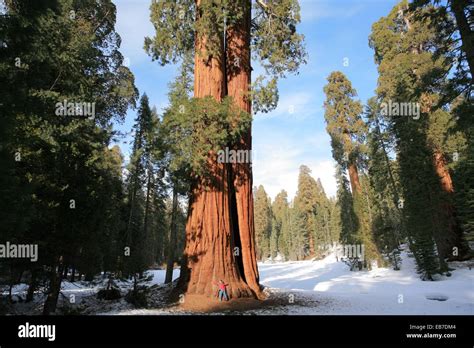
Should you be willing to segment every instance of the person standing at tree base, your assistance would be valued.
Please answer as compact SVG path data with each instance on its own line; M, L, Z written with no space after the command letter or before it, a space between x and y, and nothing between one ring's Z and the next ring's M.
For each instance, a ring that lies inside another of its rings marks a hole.
M229 284L225 284L223 280L219 280L219 283L217 284L218 288L218 295L219 301L222 301L223 298L226 302L227 301L229 300L226 288L228 285Z

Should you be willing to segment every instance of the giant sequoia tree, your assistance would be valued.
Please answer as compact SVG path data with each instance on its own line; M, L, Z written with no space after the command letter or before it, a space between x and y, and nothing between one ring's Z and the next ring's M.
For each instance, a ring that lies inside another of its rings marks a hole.
M295 28L300 20L298 4L295 0L256 2L252 12L251 1L245 0L183 0L175 2L161 1L151 3L151 19L156 29L155 38L145 38L145 48L151 56L162 64L179 61L188 51L194 52L194 100L181 108L182 114L176 126L180 129L189 129L193 139L193 164L190 169L191 187L188 216L186 245L179 287L188 294L211 296L215 294L217 280L224 279L229 285L230 297L261 297L255 250L255 239L252 190L252 173L250 163L218 163L216 153L225 147L247 151L251 151L251 132L249 119L252 101L254 111L268 111L275 107L278 99L276 85L278 79L284 77L287 72L296 72L305 57L301 35L297 34ZM266 71L266 77L257 78L255 87L251 89L251 53ZM191 123L193 128L180 127Z
M449 165L449 169L454 171L453 184L458 208L457 212L461 222L467 232L471 230L470 226L474 223L474 210L472 204L472 190L473 184L470 172L471 164L474 159L474 123L471 116L474 112L473 94L474 90L473 76L474 70L474 2L467 0L448 0L442 2L438 0L416 0L411 3L411 14L418 20L428 18L431 31L444 35L443 39L438 41L431 49L437 56L446 56L451 67L447 82L443 81L439 102L440 106L449 106L451 112L458 122L449 126L451 133L454 127L465 135L467 144L463 151L456 150L459 160Z
M415 0L410 4L414 14L420 14L417 9L422 8L430 10L422 14L422 16L429 16L432 20L431 25L433 29L440 32L444 32L448 35L447 39L442 42L442 47L437 47L438 50L446 50L457 57L456 64L456 69L458 73L456 77L458 79L471 82L470 90L472 93L472 80L474 72L474 18L473 14L474 8L474 4L469 0L449 0L445 1L435 0ZM447 12L452 16L445 16Z
M349 235L343 233L348 242L365 244L366 259L380 259L370 229L369 213L367 209L367 196L363 189L359 175L359 171L362 161L362 155L366 151L364 139L367 131L361 116L362 106L360 102L354 99L357 94L351 83L342 72L332 72L328 78L328 83L324 88L326 99L324 104L325 108L325 118L327 125L326 129L331 138L331 144L334 158L340 167L339 177L344 175L344 171L348 170L352 195L352 204L347 204L348 211L341 211L348 216L342 219L345 225L350 227L347 232L351 231ZM341 194L345 193L344 178L340 177Z
M444 92L443 85L452 65L451 58L442 52L432 53L447 39L444 32L435 30L432 17L422 15L436 10L430 7L420 9L415 13L408 11L408 3L404 1L394 7L388 16L382 18L374 24L370 41L375 53L375 58L380 74L377 92L381 101L407 102L420 104L420 117L390 117L389 126L396 138L400 176L405 201L404 210L411 247L417 258L419 270L425 278L432 279L432 274L440 270L446 270L445 258L465 257L468 252L457 217L457 210L453 200L454 189L448 161L455 148L459 151L465 147L465 140L460 132L455 132L456 118L446 109L439 108L439 100ZM436 245L437 253L433 252Z

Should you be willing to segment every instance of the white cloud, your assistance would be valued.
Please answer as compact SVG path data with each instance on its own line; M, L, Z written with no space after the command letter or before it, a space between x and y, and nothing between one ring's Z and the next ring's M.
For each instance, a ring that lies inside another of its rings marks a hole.
M296 193L298 169L298 159L299 151L290 148L286 146L277 146L267 145L263 147L256 147L254 154L253 170L254 174L254 185L263 185L267 193L273 198L283 189L287 191L291 198Z
M324 188L325 192L328 197L336 195L337 189L337 184L335 176L335 162L332 160L324 160L320 161L315 161L306 165L312 170L312 176L316 179L320 179Z
M335 196L337 191L337 185L335 177L335 165L333 161L329 159L320 160L316 159L310 162L306 161L302 164L298 157L287 149L281 152L276 151L269 155L264 156L257 153L256 159L253 165L254 175L254 186L263 185L267 193L273 199L283 188L288 194L289 200L293 199L297 191L299 169L300 165L305 164L312 170L312 176L316 179L320 178L327 196Z
M292 200L297 190L299 167L303 164L307 165L312 171L312 176L316 179L320 178L327 196L335 196L337 189L336 181L334 176L335 172L334 162L331 158L330 153L330 147L328 143L328 138L322 133L315 134L316 136L305 139L298 138L297 136L290 136L283 131L275 131L254 135L254 146L253 161L254 186L263 185L267 193L273 199L283 189L287 191L290 200ZM310 150L313 149L315 144L321 147L324 154L322 155Z

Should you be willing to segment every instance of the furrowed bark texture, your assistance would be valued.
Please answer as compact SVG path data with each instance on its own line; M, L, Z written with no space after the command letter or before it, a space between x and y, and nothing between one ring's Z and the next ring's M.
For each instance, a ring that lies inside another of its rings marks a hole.
M256 256L254 219L253 184L251 163L233 163L232 168L235 199L232 203L233 216L237 216L237 226L240 236L242 265L239 267L243 268L245 280L257 297L261 296ZM251 3L247 0L239 0L240 7L245 10L244 15L237 25L229 28L227 32L227 57L226 61L227 87L228 95L232 97L237 106L247 113L251 113L251 104L248 94L250 89L251 77L250 27L251 23ZM252 151L251 129L249 128L239 142L234 145L234 150Z
M189 294L204 295L211 298L217 296L217 282L222 279L226 284L230 298L245 297L259 297L260 291L255 254L253 220L252 181L250 167L234 168L232 164L217 163L216 154L210 153L207 166L210 170L210 178L197 178L192 187L186 230L186 244L182 268L178 288ZM204 37L196 37L196 45L194 94L196 98L211 96L219 102L227 93L227 84L224 42L222 42L220 57L204 57L198 53L203 51L206 42ZM236 95L241 93L238 89L244 88L243 93L248 89L251 68L248 64L247 75L243 74L238 79L230 78L230 88ZM246 100L242 99L236 103L246 111L250 111L250 103ZM250 147L250 130L239 146ZM236 181L240 181L239 187L234 187ZM244 43L248 47L249 40ZM199 9L200 0L197 4Z
M433 157L433 163L437 176L439 177L441 188L445 196L441 204L440 211L440 216L445 222L443 226L446 226L447 230L442 233L436 234L436 239L440 256L444 258L455 259L463 259L469 255L469 248L463 237L463 231L456 217L456 208L452 202L453 200L454 189L452 179L449 171L447 167L446 161L442 153L436 150ZM455 253L453 248L457 248L457 253Z

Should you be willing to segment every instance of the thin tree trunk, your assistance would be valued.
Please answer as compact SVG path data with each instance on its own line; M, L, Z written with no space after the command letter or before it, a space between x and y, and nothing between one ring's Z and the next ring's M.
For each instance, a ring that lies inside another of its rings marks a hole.
M44 306L43 311L43 315L49 315L56 311L59 294L61 286L61 282L62 278L61 275L63 270L61 263L57 268L53 270L51 274L48 294Z
M129 246L131 245L131 236L130 229L133 215L134 203L137 191L137 185L135 180L134 178L134 182L130 199L130 209L129 216L127 224L126 233L126 245Z
M147 183L146 198L145 205L144 220L143 233L144 233L143 237L145 241L148 241L149 236L148 231L149 218L150 204L150 194L152 190L152 170L151 165L148 165L147 176ZM147 264L151 259L152 258L146 257L145 258ZM149 251L148 255L150 255L151 251Z
M37 277L38 277L39 270L35 269L34 268L31 272L31 278L29 286L27 292L26 298L26 302L31 302L34 298L34 293L37 287L38 283Z
M9 269L10 271L9 287L8 302L12 303L12 290L15 282L14 279L14 274L13 265L10 265Z
M171 220L169 236L169 241L168 252L166 273L165 280L165 284L169 283L172 281L174 265L175 257L175 253L177 241L177 221L178 199L178 193L176 187L174 187L173 190L172 213Z
M471 29L468 20L464 11L467 9L470 0L451 0L451 9L454 14L462 42L461 48L465 55L468 63L471 74L471 78L474 78L474 33Z
M394 202L395 206L401 215L402 215L401 208L399 207L400 197L394 177L391 163L388 154L385 143L381 137L381 131L379 121L376 117L376 130L378 135L377 139L381 147L383 154L384 159L387 167L388 174L390 179L390 183L392 188L392 193L395 201Z
M315 254L315 246L314 239L312 231L309 231L309 250L310 256L316 255Z

